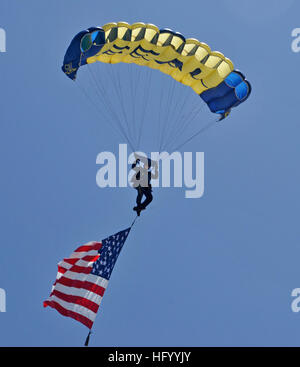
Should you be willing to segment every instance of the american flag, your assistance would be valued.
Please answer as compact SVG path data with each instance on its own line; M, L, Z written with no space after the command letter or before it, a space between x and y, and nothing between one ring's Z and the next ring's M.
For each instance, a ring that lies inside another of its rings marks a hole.
M115 264L118 257L130 231L131 227L105 239L101 242L90 242L77 248L69 257L62 260L58 265L58 273L49 298L44 303L44 307L50 306L55 309L64 316L70 317L82 323L90 329L91 329Z

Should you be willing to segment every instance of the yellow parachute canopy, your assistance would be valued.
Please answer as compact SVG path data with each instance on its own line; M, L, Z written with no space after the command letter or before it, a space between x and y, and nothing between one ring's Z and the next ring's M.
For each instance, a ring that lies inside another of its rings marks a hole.
M193 38L185 39L181 34L168 30L159 30L154 24L135 23L131 25L124 22L117 23L108 23L102 27L105 33L105 44L97 54L86 58L86 63L90 64L97 61L114 64L121 62L147 66L153 69L157 69L164 73L169 75L176 80L192 88L197 94L201 94L205 90L215 87L221 83L234 69L233 63L221 53L216 51L212 51L208 45ZM89 33L87 36L92 37Z

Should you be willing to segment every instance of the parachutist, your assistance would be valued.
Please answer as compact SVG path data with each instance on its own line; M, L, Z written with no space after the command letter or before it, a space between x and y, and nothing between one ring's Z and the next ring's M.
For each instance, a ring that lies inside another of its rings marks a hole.
M133 186L137 191L136 206L133 208L137 213L138 216L140 216L140 212L146 209L147 206L152 202L153 198L152 192L151 179L158 179L158 166L157 162L145 157L138 155L136 152L135 155L136 161L132 165L132 169L136 172L132 179ZM143 195L146 199L142 202ZM154 174L153 170L154 168Z

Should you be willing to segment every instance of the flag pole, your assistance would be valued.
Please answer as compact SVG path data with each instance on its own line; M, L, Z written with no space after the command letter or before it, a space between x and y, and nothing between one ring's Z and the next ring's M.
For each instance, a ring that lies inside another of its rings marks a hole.
M91 332L91 328L86 338L84 346L87 347L88 347L89 342L92 331Z

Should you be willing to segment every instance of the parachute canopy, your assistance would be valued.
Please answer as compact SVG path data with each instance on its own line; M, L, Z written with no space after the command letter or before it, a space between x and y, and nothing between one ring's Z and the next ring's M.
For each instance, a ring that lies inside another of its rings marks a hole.
M119 63L133 63L159 70L164 73L169 75L177 81L192 88L207 104L212 112L221 114L224 119L230 112L231 108L236 107L247 99L251 92L251 85L240 71L235 70L232 61L224 56L221 52L212 51L208 45L193 38L186 38L181 34L168 29L159 29L154 24L135 23L131 25L125 22L106 24L102 27L92 27L77 34L73 39L65 55L62 69L69 78L75 80L79 68L84 65L93 63L97 61L114 64Z

